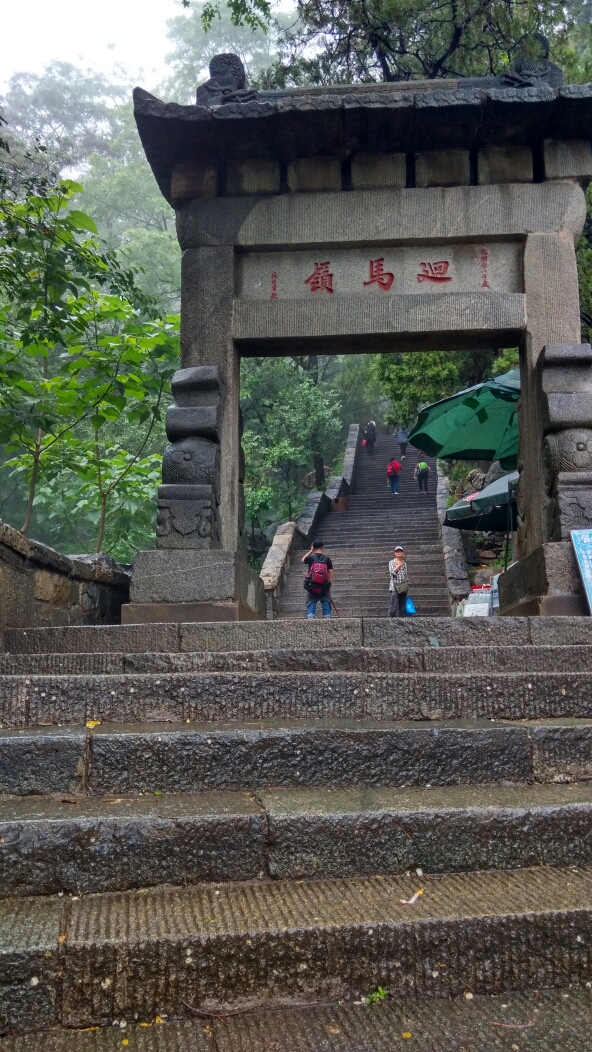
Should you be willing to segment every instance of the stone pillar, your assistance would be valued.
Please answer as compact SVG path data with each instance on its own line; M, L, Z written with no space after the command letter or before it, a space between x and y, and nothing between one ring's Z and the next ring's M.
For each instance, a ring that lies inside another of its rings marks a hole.
M518 496L519 511L523 523L518 530L518 553L521 558L531 553L546 540L544 525L544 503L542 453L542 427L540 397L540 381L536 368L544 346L551 343L578 343L580 338L580 319L578 283L573 233L538 233L527 235L524 254L524 289L526 297L527 328L521 354L521 379L519 467L521 474Z
M500 605L503 613L586 615L588 610L571 542L571 529L592 529L592 349L590 345L563 344L546 346L540 356L534 380L538 393L539 422L542 429L542 543L500 578Z
M182 264L181 366L171 381L174 401L167 413L167 435L170 441L163 458L163 483L158 490L157 551L139 552L134 560L129 606L122 608L122 623L265 618L265 596L261 578L247 567L244 525L244 465L240 443L240 412L239 407L240 359L231 335L234 286L234 252L231 246L195 248L184 252Z

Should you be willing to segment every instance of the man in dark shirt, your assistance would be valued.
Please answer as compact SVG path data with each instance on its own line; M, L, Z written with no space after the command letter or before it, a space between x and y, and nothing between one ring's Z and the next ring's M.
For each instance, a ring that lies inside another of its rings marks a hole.
M306 618L314 618L316 614L317 603L321 602L322 606L323 618L331 617L331 597L330 590L334 577L333 565L330 557L323 553L324 545L321 539L316 539L307 553L302 557L301 562L307 565L309 571L304 585L307 590L306 611ZM326 582L315 585L310 577L321 576L324 572L317 569L321 565L326 566Z

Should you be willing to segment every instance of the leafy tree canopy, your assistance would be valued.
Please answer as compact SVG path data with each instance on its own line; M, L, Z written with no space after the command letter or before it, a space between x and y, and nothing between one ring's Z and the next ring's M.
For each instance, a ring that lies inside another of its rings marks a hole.
M268 85L312 82L317 84L379 80L392 81L500 74L518 55L538 55L544 45L533 35L542 32L551 42L551 56L575 67L570 32L589 38L589 25L579 25L577 15L582 5L565 4L556 0L459 0L349 0L297 0L297 23L281 37L278 62L264 79Z

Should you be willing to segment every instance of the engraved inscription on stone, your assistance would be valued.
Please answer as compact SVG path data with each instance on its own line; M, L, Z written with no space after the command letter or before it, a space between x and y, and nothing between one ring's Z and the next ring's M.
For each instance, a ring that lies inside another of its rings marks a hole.
M351 250L323 248L314 251L256 252L243 254L237 261L237 298L261 300L312 298L320 300L343 296L379 296L424 293L428 291L439 293L470 291L522 292L521 246L514 243L481 243L456 245L424 245L420 247L388 248L377 246Z

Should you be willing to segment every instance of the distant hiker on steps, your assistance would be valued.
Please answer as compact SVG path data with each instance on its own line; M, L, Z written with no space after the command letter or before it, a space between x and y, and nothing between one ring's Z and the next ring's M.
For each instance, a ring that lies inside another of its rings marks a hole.
M390 579L389 590L391 594L391 599L388 616L392 618L406 616L406 608L408 589L408 578L407 565L404 559L404 550L400 545L394 548L394 557L389 563L389 571Z
M394 457L387 466L386 471L387 479L390 489L391 494L398 494L399 484L399 475L402 469L401 463L397 460Z
M324 544L321 539L316 539L308 551L300 560L310 568L304 582L304 587L308 594L306 605L306 618L315 618L317 603L321 601L323 617L328 619L331 615L331 600L330 589L334 578L333 565L331 559L323 553Z
M417 478L420 492L424 491L427 496L428 488L428 481L430 470L428 465L424 460L420 460L416 465L414 472L414 477Z
M399 429L396 435L396 441L399 443L401 459L405 458L407 445L408 444L409 432L406 428L402 426Z
M369 455L373 455L374 450L374 446L377 440L376 425L374 421L370 421L364 433L364 438L366 446L366 450Z

